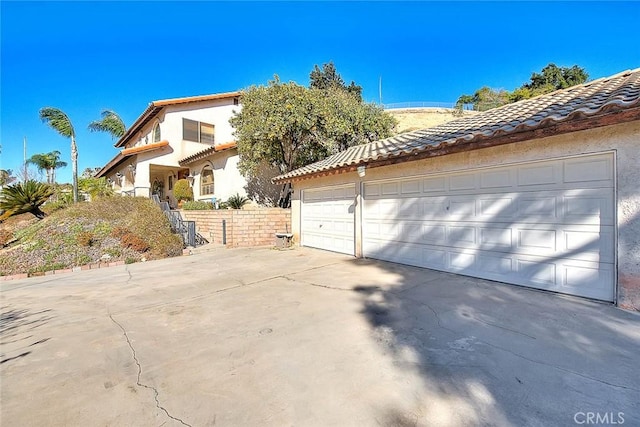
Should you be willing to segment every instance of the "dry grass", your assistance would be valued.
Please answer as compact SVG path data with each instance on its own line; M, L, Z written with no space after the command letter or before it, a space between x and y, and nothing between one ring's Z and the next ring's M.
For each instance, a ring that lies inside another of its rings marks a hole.
M433 127L447 122L478 113L474 111L464 111L463 116L454 115L454 109L440 108L412 108L410 109L387 110L388 113L398 120L397 131L398 134L409 132L416 130Z
M77 266L102 261L112 261L123 260L128 263L141 260L180 255L182 251L182 242L180 237L171 233L169 223L165 216L151 200L142 198L113 197L75 205L55 212L41 221L25 217L9 220L1 225L6 234L10 232L17 240L0 251L0 275L20 273L32 273ZM129 236L125 241L120 237L113 236L120 230L126 230Z

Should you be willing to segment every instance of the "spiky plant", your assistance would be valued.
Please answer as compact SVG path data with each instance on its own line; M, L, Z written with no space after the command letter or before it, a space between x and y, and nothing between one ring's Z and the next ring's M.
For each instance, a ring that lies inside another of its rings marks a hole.
M24 183L20 183L8 186L1 191L0 196L0 209L5 211L0 218L4 220L8 217L25 213L31 213L39 219L43 219L46 215L40 208L49 198L53 193L52 187L47 184L41 183L33 180L29 180Z
M237 193L236 195L229 197L229 198L226 202L227 206L231 209L242 209L243 206L249 202L249 200L247 197L241 196Z
M114 139L122 137L126 131L126 127L123 121L118 114L111 110L103 110L101 113L101 119L91 122L88 126L89 130L93 132L105 132L110 134Z
M71 156L72 164L73 186L73 191L74 203L78 201L78 181L77 162L78 152L75 137L75 131L72 123L67 115L62 110L52 107L46 107L41 109L39 113L40 119L54 130L64 137L70 138L71 142Z

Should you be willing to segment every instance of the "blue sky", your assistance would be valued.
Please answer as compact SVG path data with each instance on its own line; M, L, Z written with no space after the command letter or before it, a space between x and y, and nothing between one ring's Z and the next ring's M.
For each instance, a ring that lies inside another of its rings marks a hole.
M86 167L102 166L117 153L109 135L87 132L88 122L99 118L101 109L114 109L130 126L152 100L224 92L266 83L277 73L283 81L293 80L306 86L312 66L333 60L346 82L353 80L364 88L365 101L378 101L378 81L381 76L384 103L416 101L453 102L463 93L472 93L482 85L513 90L551 61L560 66L581 65L595 79L640 66L640 34L637 30L640 2L450 2L64 2L0 2L1 70L1 168L18 170L22 162L23 138L27 136L27 155L58 150L70 164L70 143L38 120L39 108L52 105L65 111L75 125L79 150L79 172ZM71 165L57 173L58 182L71 181Z

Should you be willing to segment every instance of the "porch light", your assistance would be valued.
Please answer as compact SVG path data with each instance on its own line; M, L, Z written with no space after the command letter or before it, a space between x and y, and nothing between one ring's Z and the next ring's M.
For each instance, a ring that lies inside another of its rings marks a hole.
M362 165L357 167L357 172L359 176L361 178L365 176L366 172L366 166L364 165Z
M188 175L187 174L186 178L189 183L191 187L192 186L195 178L191 171L190 171Z
M135 177L136 173L136 169L135 165L131 164L129 164L128 167L128 169L131 174L131 175Z

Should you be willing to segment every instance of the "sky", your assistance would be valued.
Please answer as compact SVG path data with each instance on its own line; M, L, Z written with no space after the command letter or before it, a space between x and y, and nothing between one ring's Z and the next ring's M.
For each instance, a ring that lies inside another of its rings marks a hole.
M104 166L117 152L109 135L89 132L86 126L105 109L115 110L129 127L152 100L235 91L254 85L265 85L276 73L282 80L307 85L312 67L332 61L346 82L354 81L363 88L364 100L379 103L379 85L382 81L382 103L423 102L454 103L461 94L471 94L482 86L512 90L528 81L532 73L552 62L559 66L580 65L593 79L640 67L640 34L637 25L640 14L640 2L332 2L182 2L160 1L128 2L20 2L0 1L0 169L20 170L23 160L23 139L27 139L27 156L58 150L69 166L56 172L58 182L71 182L70 142L39 121L38 111L45 106L60 108L70 117L77 134L79 173L86 168Z

